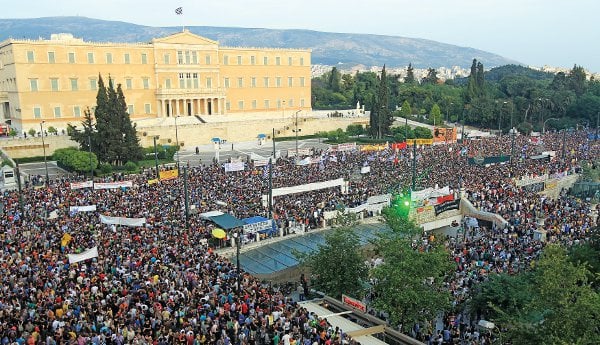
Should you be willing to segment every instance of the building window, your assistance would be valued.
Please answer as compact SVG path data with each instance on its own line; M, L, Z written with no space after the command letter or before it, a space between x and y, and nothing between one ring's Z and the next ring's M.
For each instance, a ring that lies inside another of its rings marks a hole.
M300 101L300 107L302 107L302 109L305 105L305 101L306 100L302 99Z
M302 56L300 59L300 66L304 66L304 59Z
M205 63L206 65L210 65L211 63L211 56L209 55L208 54L205 58Z
M171 79L165 79L165 87L166 89L170 89L171 87Z
M277 66L281 65L281 59L280 57L276 57L276 64Z
M255 65L256 63L256 57L254 56L250 56L250 63L251 65Z
M256 87L256 79L255 77L251 77L251 87L254 88Z
M291 66L292 66L293 62L292 64L292 57L288 57L288 65Z
M200 88L199 87L199 82L198 73L193 73L192 75L193 83L193 87L196 89Z
M228 100L226 103L226 110L229 111L231 110L231 104Z
M186 73L187 88L189 89L192 88L192 84L191 73Z
M126 64L130 64L130 55L129 53L125 53L124 56L124 63Z
M143 82L143 88L145 89L149 89L149 78L142 78Z
M48 63L53 64L56 62L55 59L55 53L53 52L48 52Z
M94 78L90 78L90 90L97 90L98 85L97 84L97 80Z
M223 63L224 65L228 65L229 63L229 59L227 55L224 55L223 58Z
M241 78L238 78L238 88L243 88L243 78L239 77Z
M127 78L125 79L126 89L130 90L131 88L132 90L132 80L131 78Z
M30 83L30 91L35 92L39 91L38 90L38 79L29 79Z
M74 78L72 78L70 79L71 89L73 91L77 91L78 89L78 79Z
M305 79L304 77L300 77L300 87L304 87L305 85Z
M238 108L239 110L243 110L244 108L244 101L238 101Z
M132 104L128 104L130 105L127 105L127 111L129 115L132 115L134 112L134 106Z
M281 83L281 77L276 77L276 87L280 87L282 86Z
M59 107L54 107L54 117L56 118L60 118L61 116L61 108Z
M269 87L269 77L264 77L264 87Z
M107 64L111 64L113 63L112 54L113 53L106 53L106 62Z
M70 64L74 64L75 62L75 53L73 52L69 52L68 55L68 61Z
M150 103L146 103L145 102L144 107L145 114L151 114L151 105Z
M263 65L268 65L268 57L263 57Z
M34 107L33 110L33 114L35 119L40 119L42 117L41 114L41 108L39 107Z
M257 109L257 100L253 100L252 103L252 109L255 110Z
M277 102L277 109L281 109L282 107L282 103L280 99L278 99Z
M208 77L206 79L206 87L208 88L212 88L212 78Z
M88 62L89 64L93 64L94 62L94 53L92 52L88 52L87 57Z
M34 63L34 52L32 51L27 51L27 62L30 63Z
M146 53L142 53L141 56L141 63L143 64L147 64L147 55Z
M190 65L189 64L191 63L191 58L190 51L185 51L186 64Z
M185 88L185 74L183 73L179 73L179 88L181 89Z
M76 117L80 117L81 115L81 111L80 106L74 106L73 109L73 116Z
M168 54L164 54L163 59L164 64L170 64L170 55Z
M289 99L288 104L289 107L292 108L294 107L294 101L293 99Z
M183 51L177 51L177 63L179 64L183 64Z
M59 82L58 78L51 78L50 81L51 87L51 91L58 91L59 89Z
M288 87L292 87L293 85L293 77L288 77Z
M229 78L224 78L224 86L225 88L229 88L230 87Z
M198 64L198 60L197 53L198 52L194 51L192 53L192 63L194 64Z
M237 63L238 65L242 65L242 56L237 56Z
M269 109L270 107L270 101L268 100L264 100L264 107L265 109Z

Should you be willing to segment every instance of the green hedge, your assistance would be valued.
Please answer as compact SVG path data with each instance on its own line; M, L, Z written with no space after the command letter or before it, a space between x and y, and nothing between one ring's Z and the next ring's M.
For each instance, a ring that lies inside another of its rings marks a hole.
M44 160L44 156L31 156L33 157L15 158L13 159L15 162L20 164L29 163L43 162Z

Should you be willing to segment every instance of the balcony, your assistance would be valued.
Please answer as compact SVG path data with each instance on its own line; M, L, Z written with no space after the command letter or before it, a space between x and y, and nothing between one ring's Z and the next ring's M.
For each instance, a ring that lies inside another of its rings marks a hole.
M174 89L158 88L155 93L158 99L164 99L201 98L220 98L225 97L225 88L210 88L188 89Z

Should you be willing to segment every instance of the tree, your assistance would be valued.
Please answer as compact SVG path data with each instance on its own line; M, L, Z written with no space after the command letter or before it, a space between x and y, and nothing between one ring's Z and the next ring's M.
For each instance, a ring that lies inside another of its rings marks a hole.
M364 129L362 125L358 124L352 124L347 126L346 133L350 136L358 136L364 133Z
M569 85L572 91L574 91L577 97L581 96L585 92L586 86L586 74L584 68L581 66L576 65L569 71L568 77Z
M416 82L414 74L414 70L410 62L409 64L406 71L406 76L404 79L404 83L407 84L415 84Z
M437 76L437 72L436 70L432 68L428 68L428 72L426 76L423 78L421 83L424 84L437 84L439 80L439 79Z
M333 230L329 233L325 235L325 243L319 246L316 252L309 255L304 255L297 252L292 253L299 259L301 263L309 268L312 274L316 279L316 288L331 296L339 299L344 294L361 299L364 295L364 290L361 283L366 282L368 275L368 268L365 263L365 258L361 251L359 238L353 230L347 227L341 227Z
M402 117L407 118L411 116L412 114L412 110L410 105L408 101L406 99L402 104L400 113Z
M414 236L420 234L420 229L411 221L401 217L389 208L384 211L384 218L393 231L380 236L375 243L377 252L383 257L383 263L372 271L372 276L376 281L374 288L375 298L373 304L374 308L384 311L389 314L390 323L394 326L398 325L403 332L408 332L416 323L425 324L434 319L441 313L449 309L451 305L451 293L443 287L445 277L452 273L452 264L443 245L432 243L425 248L420 246L414 249L412 245Z
M477 66L477 72L475 80L477 89L476 89L478 98L479 97L485 97L485 89L484 80L485 82L484 73L484 68L482 63L478 61Z
M378 95L377 102L377 138L381 139L384 135L390 133L389 129L393 122L393 118L391 113L389 109L389 91L387 78L386 73L385 65L384 64L379 81Z
M328 86L330 90L334 92L338 92L340 91L341 79L341 75L339 71L338 71L336 67L333 67L331 71L329 72L328 81Z
M470 74L468 78L467 87L465 91L465 100L466 102L470 102L472 100L477 97L478 93L477 86L477 60L473 59L472 65L470 70Z
M121 165L128 161L139 161L143 156L142 151L137 134L136 127L130 120L130 115L127 111L127 106L123 92L120 84L117 84L116 99L118 111L118 115L120 118L121 128L121 132L123 135L123 139L119 156L119 161Z
M432 107L430 111L430 117L434 125L441 125L443 122L443 120L440 108L436 102Z

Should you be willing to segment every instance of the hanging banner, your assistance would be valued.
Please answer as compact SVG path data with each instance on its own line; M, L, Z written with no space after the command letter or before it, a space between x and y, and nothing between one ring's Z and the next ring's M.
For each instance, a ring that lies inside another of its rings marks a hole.
M149 179L151 180L147 180L148 185L151 185L159 183L159 180L157 179Z
M72 264L94 258L98 257L98 253L97 246L86 250L81 253L77 254L68 254L69 263Z
M382 145L364 145L360 146L360 150L361 152L374 151L382 151L388 148L388 145L384 144L380 144Z
M346 295L342 295L342 302L346 305L350 306L351 308L356 309L364 313L368 312L367 311L366 304L356 299L350 297Z
M298 156L311 156L313 152L312 153L312 149L308 148L299 148L297 151L298 152ZM296 156L296 150L297 149L288 149L288 157L295 156Z
M435 127L433 133L433 142L436 143L455 143L457 140L457 128L453 128Z
M225 172L243 171L244 169L244 162L235 162L231 163L224 163Z
M442 213L447 211L454 210L458 210L459 208L460 203L460 199L456 199L456 200L448 202L447 202L437 205L434 206L435 214L437 216Z
M84 181L82 182L72 182L70 183L70 187L72 190L85 188L89 188L93 187L93 181Z
M370 173L371 169L370 170L370 166L365 166L361 167L361 169L360 173L362 174L365 174Z
M408 148L407 147L407 143L405 142L402 142L398 143L393 143L391 144L391 148L394 150L399 150Z
M118 181L120 182L116 182L100 183L98 182L94 184L94 190L109 189L127 188L131 188L133 184L132 185L132 181Z
M243 227L243 232L246 233L252 233L263 232L268 230L272 230L272 222L271 218L266 220L244 224Z
M417 146L418 145L432 145L433 143L433 139L407 139L406 142L408 146L413 146L416 141Z
M85 212L91 212L96 211L96 205L87 205L85 206L70 206L70 210L69 208L70 213Z
M178 173L179 173L178 169L171 169L173 170L160 171L159 174L159 178L161 181L164 180L168 180L175 179L178 177Z
M330 150L330 151L337 152L351 151L355 150L357 146L356 143L343 143L341 144L333 145Z
M118 217L114 217L102 215L100 215L100 219L101 223L106 224L119 225L123 226L138 227L143 226L146 222L146 218L132 218Z
M253 162L255 167L260 167L268 165L269 160L267 159L262 159L258 160L254 160Z

